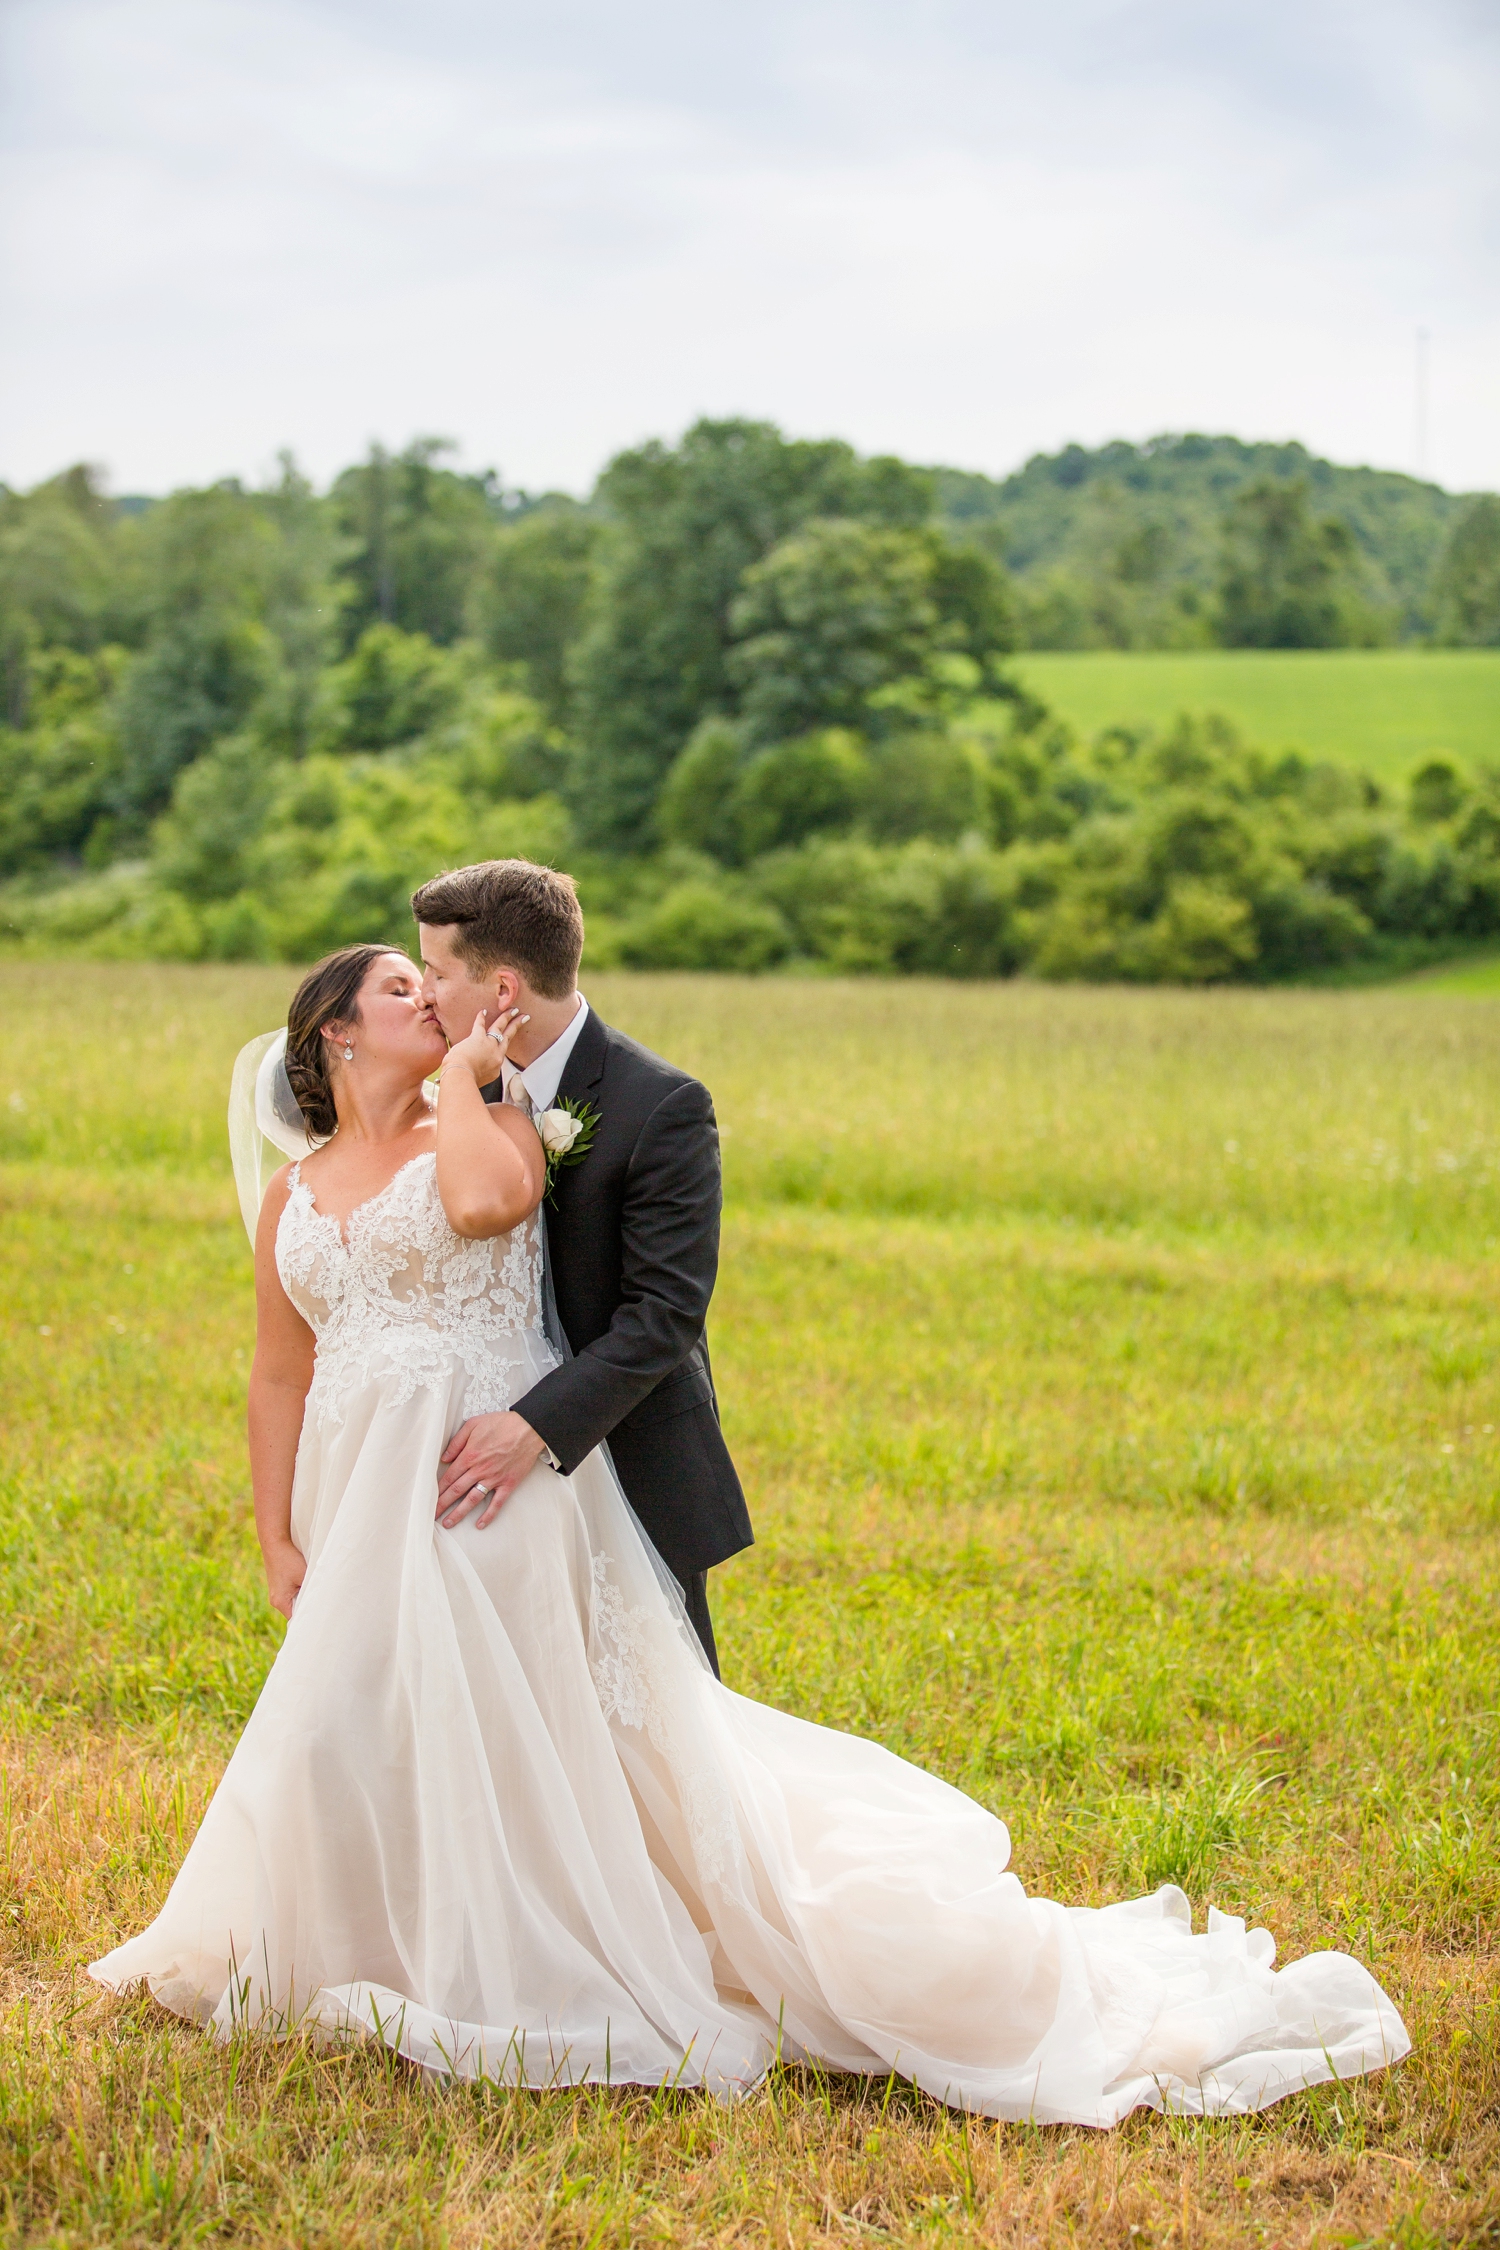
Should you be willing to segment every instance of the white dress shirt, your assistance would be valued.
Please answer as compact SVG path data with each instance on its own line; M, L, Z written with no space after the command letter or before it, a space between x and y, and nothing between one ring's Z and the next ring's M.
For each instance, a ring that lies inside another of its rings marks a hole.
M518 1080L531 1101L534 1113L539 1115L554 1106L562 1075L589 1013L588 1003L580 991L577 1008L571 1021L550 1046L522 1069L506 1058L502 1059L502 1076L505 1099L513 1100L512 1085Z

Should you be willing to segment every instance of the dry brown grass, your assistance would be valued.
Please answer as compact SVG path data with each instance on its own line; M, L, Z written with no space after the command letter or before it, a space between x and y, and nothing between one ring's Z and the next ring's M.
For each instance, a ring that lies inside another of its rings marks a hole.
M27 2160L9 2181L8 2232L12 2240L143 2245L163 2242L541 2244L911 2241L1184 2245L1485 2242L1500 2239L1500 2073L1494 2036L1500 1981L1492 1951L1428 1949L1418 1934L1398 1933L1385 1958L1407 2009L1417 2054L1397 2073L1309 2095L1261 2118L1204 2125L1140 2116L1110 2135L965 2122L905 2088L786 2070L733 2109L694 2096L593 2090L545 2095L436 2088L375 2052L251 2041L220 2049L143 2001L104 1998L80 1977L88 1952L146 1916L215 1779L213 1746L184 1735L168 1754L133 1743L15 1738L5 1746L8 1942L1 2114L12 2153Z
M1141 2116L1111 2135L966 2122L900 2086L783 2071L734 2109L685 2096L594 2090L548 2095L435 2088L375 2052L251 2041L216 2048L150 2004L100 1997L79 1975L88 1951L146 1916L212 1785L218 1760L209 1744L183 1736L169 1754L125 1741L64 1744L27 1737L5 1745L8 1947L2 1995L7 2029L0 2109L13 2157L7 2231L13 2241L131 2244L217 2240L262 2244L713 2244L942 2239L973 2243L1177 2245L1484 2242L1500 2238L1496 2017L1500 1985L1492 1952L1432 1949L1403 1931L1386 1951L1418 2049L1403 2069L1357 2086L1314 2093L1258 2119L1201 2125Z

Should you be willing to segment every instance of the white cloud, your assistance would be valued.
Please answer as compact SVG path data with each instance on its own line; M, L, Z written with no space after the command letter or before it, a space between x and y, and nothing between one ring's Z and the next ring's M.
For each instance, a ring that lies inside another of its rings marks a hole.
M107 461L125 489L261 469L284 442L325 475L375 437L440 429L518 482L584 487L612 449L705 412L754 412L870 447L1003 470L1039 447L1186 426L1302 438L1337 457L1411 466L1413 331L1434 332L1433 470L1459 486L1500 483L1500 257L1493 137L1500 54L1488 17L1439 0L1244 3L956 0L919 9L891 0L768 0L707 10L650 0L629 11L584 0L428 0L10 0L0 102L0 385L5 399L0 475L24 483L81 454Z

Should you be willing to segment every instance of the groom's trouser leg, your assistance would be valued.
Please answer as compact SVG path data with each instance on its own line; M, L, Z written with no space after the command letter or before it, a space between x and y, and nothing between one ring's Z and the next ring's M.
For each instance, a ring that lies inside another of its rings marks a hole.
M713 1629L707 1603L707 1571L700 1571L678 1581L682 1591L689 1618L700 1641L716 1678L721 1676Z

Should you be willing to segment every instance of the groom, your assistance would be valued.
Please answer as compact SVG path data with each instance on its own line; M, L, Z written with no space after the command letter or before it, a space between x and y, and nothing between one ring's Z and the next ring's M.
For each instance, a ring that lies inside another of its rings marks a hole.
M568 1474L606 1438L624 1492L661 1556L680 1582L691 1619L716 1674L718 1663L706 1596L706 1571L751 1543L753 1536L741 1487L720 1429L704 1329L717 1268L721 1192L718 1135L711 1099L705 1087L601 1021L576 988L584 922L571 878L523 860L500 860L441 875L415 892L427 1004L452 1043L468 1036L480 1011L494 1024L518 1009L524 1018L484 1099L517 1101L539 1115L565 1098L595 1113L597 1122L586 1156L557 1170L546 1213L547 1263L559 1321L573 1355L503 1413L475 1416L462 1425L444 1453L438 1513L449 1526L482 1505L482 1528L541 1459Z

